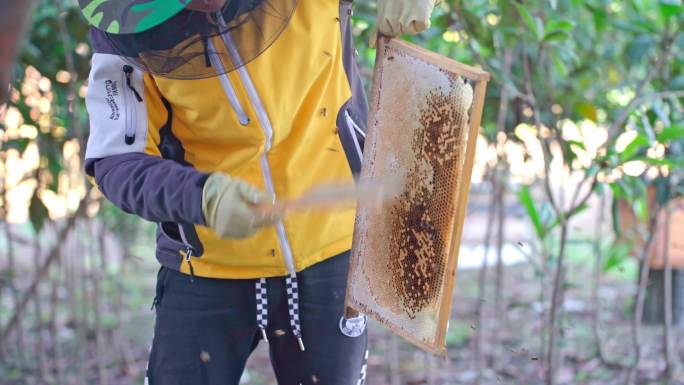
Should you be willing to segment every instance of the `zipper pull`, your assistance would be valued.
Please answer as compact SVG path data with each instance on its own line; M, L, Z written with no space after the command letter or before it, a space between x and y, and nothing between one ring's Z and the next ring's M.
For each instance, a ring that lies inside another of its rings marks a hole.
M133 86L131 83L131 76L133 72L133 67L129 65L124 65L123 68L126 78L126 84L129 89L133 92L138 102L142 102L144 100L143 99L139 93Z
M127 87L132 91L135 97L138 102L142 102L143 100L141 96L138 92L133 86L131 82L131 76L133 72L133 67L129 65L124 65L123 70L125 74L126 82ZM134 144L135 140L135 129L131 135L126 131L125 138L125 142L128 146Z
M192 248L188 246L186 246L186 252L185 259L188 264L190 272L190 279L191 283L194 283L194 270L191 262L192 252Z

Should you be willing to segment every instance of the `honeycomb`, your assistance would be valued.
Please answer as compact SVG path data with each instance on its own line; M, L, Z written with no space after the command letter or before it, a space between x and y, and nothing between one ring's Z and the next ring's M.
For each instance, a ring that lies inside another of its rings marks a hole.
M450 301L451 293L445 293L448 281L454 279L448 268L450 259L457 257L453 249L459 194L463 184L468 137L473 100L473 87L469 79L451 70L446 69L416 54L406 43L396 44L389 43L380 45L375 72L370 116L361 179L362 183L381 178L392 177L402 181L400 191L382 202L359 202L358 206L346 305L371 316L426 350L439 351L443 341L437 341L440 328L446 329L446 322L440 322L440 311L446 299Z

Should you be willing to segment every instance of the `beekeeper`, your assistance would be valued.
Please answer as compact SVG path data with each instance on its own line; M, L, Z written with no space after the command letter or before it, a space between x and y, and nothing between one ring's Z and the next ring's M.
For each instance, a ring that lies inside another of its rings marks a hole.
M355 61L350 20L352 1L324 0L79 0L84 15L92 26L91 35L94 51L86 101L90 119L90 133L86 153L86 171L109 200L125 211L157 223L156 256L160 263L155 301L156 321L147 374L150 385L238 384L247 359L260 340L268 341L272 364L279 384L351 385L364 382L367 341L365 318L343 319L343 305L355 213L353 209L331 212L302 212L279 218L260 208L273 202L276 197L295 197L321 183L351 183L360 166L368 106ZM418 32L428 27L434 0L379 0L379 33L394 35Z

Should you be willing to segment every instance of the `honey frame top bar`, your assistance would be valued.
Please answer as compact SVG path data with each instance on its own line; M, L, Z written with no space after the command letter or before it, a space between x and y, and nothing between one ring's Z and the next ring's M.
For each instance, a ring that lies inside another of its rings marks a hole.
M479 68L461 63L449 58L445 57L421 47L408 43L396 38L392 39L381 37L382 41L378 46L379 48L390 47L401 47L402 50L407 50L415 52L419 54L420 59L424 61L463 76L474 81L490 81L490 73L487 72Z

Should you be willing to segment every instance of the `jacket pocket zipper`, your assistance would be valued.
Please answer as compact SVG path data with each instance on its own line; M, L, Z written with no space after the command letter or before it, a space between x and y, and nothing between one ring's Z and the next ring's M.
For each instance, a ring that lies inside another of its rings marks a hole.
M194 279L194 269L192 265L191 259L193 256L194 249L192 247L189 243L186 236L185 231L182 225L178 223L179 232L182 241L185 247L185 260L188 264L190 272L190 278L192 282Z
M128 92L124 92L124 100L126 117L125 142L127 145L131 145L135 142L136 136L137 112L137 107L128 94ZM138 103L143 102L143 98L133 85L131 80L134 69L129 65L124 65L123 68L124 76L124 80L127 87L133 94Z
M181 238L181 242L177 241L166 232L161 224L159 224L160 231L163 235L177 245L181 246L180 251L184 252L184 259L187 263L190 271L190 278L191 282L194 282L194 269L191 260L194 256L194 249L189 243L185 234L185 232L181 224L177 224Z

